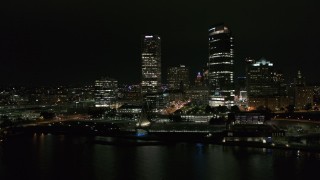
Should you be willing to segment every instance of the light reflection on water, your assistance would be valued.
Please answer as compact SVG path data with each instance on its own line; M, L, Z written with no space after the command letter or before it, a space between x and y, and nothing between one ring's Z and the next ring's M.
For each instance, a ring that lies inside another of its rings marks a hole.
M195 143L178 143L173 145L161 146L122 146L95 144L93 137L83 137L56 135L34 134L30 136L13 138L0 146L0 175L1 179L117 179L209 179L281 179L279 178L303 179L317 175L318 168L320 164L320 153L314 153L299 151L272 150L264 148L222 146L218 145Z

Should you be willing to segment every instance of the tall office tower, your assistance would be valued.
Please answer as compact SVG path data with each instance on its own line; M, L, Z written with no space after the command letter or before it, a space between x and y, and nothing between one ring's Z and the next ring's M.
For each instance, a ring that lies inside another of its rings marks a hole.
M198 72L194 82L194 86L190 87L187 91L186 89L186 98L187 98L192 101L192 103L199 105L203 105L208 104L209 95L209 91L208 86L205 84L204 79L205 81L204 76L201 75L201 72Z
M110 78L102 78L100 79L95 81L95 106L98 107L111 107L115 106L117 98L118 88L118 81Z
M272 110L278 110L285 107L290 104L290 98L287 94L286 85L285 87L283 74L275 69L273 63L262 58L248 66L247 73L247 83L248 99L248 103L249 109L255 109L259 107L266 107Z
M209 58L208 67L209 71L208 75L209 85L211 97L209 101L209 106L220 106L218 105L232 106L234 103L234 51L233 38L230 31L228 27L223 24L219 24L209 29Z
M300 71L299 69L297 76L294 78L294 85L297 86L306 86L306 83L304 75L303 77Z
M304 109L308 110L307 105L308 104L310 104L312 106L314 104L315 90L316 89L318 89L314 86L309 86L306 84L306 80L304 76L303 77L299 69L296 77L294 78L293 87L294 88L293 90L294 94L293 95L295 108L298 109Z
M274 96L279 94L279 83L277 82L276 75L274 68L273 63L262 58L251 65L248 70L247 75L248 87L247 87L249 98L252 97L267 97Z
M157 35L144 35L142 39L142 75L141 90L142 94L152 93L156 93L160 90L161 86L161 40L159 36Z
M188 89L190 84L189 81L189 70L185 65L181 65L177 67L172 67L168 68L167 81L168 84L170 89L176 89L183 90Z
M199 87L204 85L203 80L204 82L203 77L199 71L198 73L195 80L194 86Z

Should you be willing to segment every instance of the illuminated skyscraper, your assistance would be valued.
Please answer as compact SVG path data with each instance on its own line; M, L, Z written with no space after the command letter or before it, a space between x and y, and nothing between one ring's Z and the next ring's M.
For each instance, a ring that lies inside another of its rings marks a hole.
M203 86L204 82L203 84L203 75L202 77L200 72L198 72L198 73L195 80L195 86L198 87Z
M177 89L184 90L189 88L189 70L185 65L181 65L177 67L172 67L168 68L167 81L168 84L170 89Z
M112 107L116 104L118 88L118 81L110 78L102 78L100 79L95 81L95 106L98 107Z
M234 59L234 51L233 38L230 31L228 27L223 24L219 24L209 29L209 61L208 66L209 72L208 77L209 83L209 87L211 90L211 98L209 102L210 106L216 106L223 105L230 106L234 104Z
M145 35L147 36L143 36L142 43L142 55L141 53L142 61L142 75L141 90L142 94L152 93L156 93L160 90L161 86L161 40L159 36L157 35Z
M306 86L305 77L302 76L300 70L299 70L297 75L294 79L294 85L297 86Z
M249 97L263 97L274 96L279 94L279 89L275 71L274 68L273 63L270 62L263 58L262 58L249 66L249 68L247 72L247 82L248 80L247 88Z

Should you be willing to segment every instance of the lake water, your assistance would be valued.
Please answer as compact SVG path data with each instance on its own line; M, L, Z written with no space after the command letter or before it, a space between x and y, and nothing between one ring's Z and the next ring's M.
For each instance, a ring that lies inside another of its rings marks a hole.
M294 151L272 150L257 148L224 146L218 145L207 145L192 143L180 143L168 145L141 146L109 145L96 144L93 137L65 136L66 135L44 135L27 135L13 138L0 145L0 179L21 179L36 180L48 179L57 180L66 179L70 180L91 179L137 179L141 180L150 179L154 180L181 179L209 179L222 180L241 179L246 180L250 179L254 180L287 179L318 179L320 166L320 154Z

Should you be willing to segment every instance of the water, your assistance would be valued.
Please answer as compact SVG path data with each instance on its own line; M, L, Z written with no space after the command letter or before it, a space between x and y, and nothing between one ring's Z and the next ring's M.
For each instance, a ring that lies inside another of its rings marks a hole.
M34 180L51 179L57 180L66 179L70 180L91 179L137 179L141 180L148 179L156 180L179 179L215 179L220 180L241 179L245 180L252 179L266 180L275 179L305 179L318 176L318 170L320 166L320 155L317 153L310 153L293 151L271 150L259 148L237 147L214 145L207 145L191 143L179 143L171 145L143 146L125 146L103 145L94 143L93 139L88 137L67 136L61 135L29 135L31 136L16 137L8 141L0 146L0 179L27 179Z

